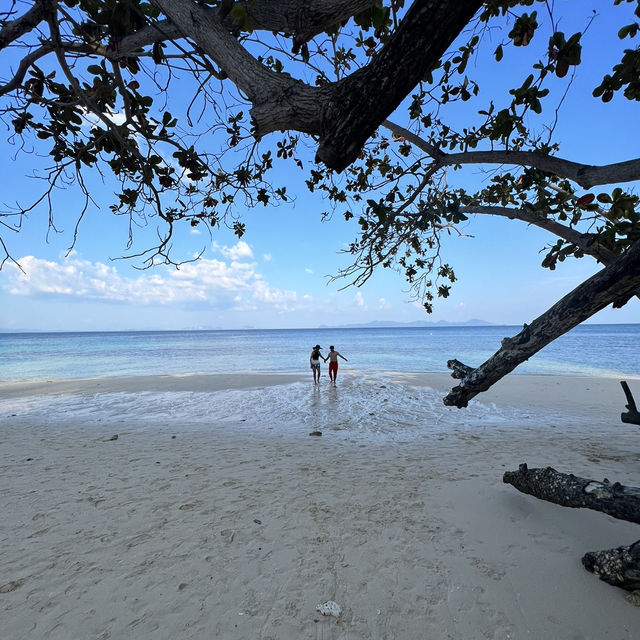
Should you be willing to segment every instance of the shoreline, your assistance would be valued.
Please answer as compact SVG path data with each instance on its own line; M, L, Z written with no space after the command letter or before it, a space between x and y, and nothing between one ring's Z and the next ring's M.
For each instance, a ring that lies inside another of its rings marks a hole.
M455 410L456 424L443 429L422 428L413 438L378 441L364 438L357 427L336 432L331 412L321 438L312 438L304 421L296 431L285 431L265 412L246 420L243 414L195 428L186 420L169 421L149 403L143 430L129 424L126 408L87 427L87 416L71 414L55 423L42 416L0 414L0 470L7 489L0 493L2 556L0 560L0 613L4 634L13 640L113 639L117 638L203 640L211 638L281 640L322 639L347 640L446 638L464 639L579 638L631 640L640 635L640 610L624 601L625 592L605 584L581 567L583 553L630 543L640 537L639 527L589 510L568 509L534 499L502 483L502 474L523 462L600 480L605 477L637 487L640 450L637 427L619 422L625 399L618 380L521 375L507 377L479 399L487 405L522 408L520 420L466 421L464 410ZM247 394L252 385L277 396L281 376L205 377L114 379L106 388L95 381L42 383L24 386L0 385L0 400L32 394L82 394L89 412L95 393L136 394L235 390ZM453 381L449 374L394 375L387 383L401 385L404 395L412 388L446 392ZM314 392L308 376L292 376L285 384L304 383L305 398L330 397L328 384ZM315 607L330 600L341 605L340 617L322 616ZM347 397L353 381L346 375L337 385ZM372 388L378 395L395 391L378 385ZM393 408L401 419L403 406Z
M0 398L20 397L25 395L87 393L109 393L123 391L215 391L277 385L311 381L311 374L299 372L287 373L194 373L151 375L120 375L72 378L45 378L41 379L0 381ZM640 376L630 375L612 375L604 376L538 373L511 373L500 380L490 389L477 397L489 396L494 397L497 389L505 389L508 396L510 385L517 386L522 391L524 385L541 380L573 384L569 381L592 382L595 386L604 384L608 388L612 381L619 385L620 380L640 381ZM434 388L445 393L459 382L448 372L426 372L387 370L373 370L361 371L342 367L340 376L342 380L346 376L351 378L370 374L384 376L418 386ZM505 398L500 390L497 397Z

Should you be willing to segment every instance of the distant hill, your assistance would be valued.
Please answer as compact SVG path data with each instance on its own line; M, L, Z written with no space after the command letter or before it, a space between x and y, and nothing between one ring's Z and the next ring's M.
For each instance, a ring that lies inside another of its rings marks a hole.
M436 327L476 326L491 326L491 323L478 319L473 319L463 322L458 322L438 321L434 322L424 321L402 322L392 321L373 321L368 323L354 324L350 324L330 327L326 325L322 325L318 328L384 328L407 327L417 327L421 328Z

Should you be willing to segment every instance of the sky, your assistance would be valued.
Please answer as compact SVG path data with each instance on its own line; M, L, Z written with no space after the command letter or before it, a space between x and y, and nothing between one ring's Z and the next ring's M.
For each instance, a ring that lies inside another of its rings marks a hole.
M530 322L600 268L591 257L563 262L554 272L541 268L542 248L556 237L516 221L472 218L460 228L465 236L446 236L442 255L454 268L458 278L447 300L437 299L430 317L413 298L401 274L383 269L358 289L332 277L351 263L345 250L356 235L357 225L337 215L323 223L320 214L328 208L319 193L310 194L304 185L305 174L288 166L276 176L285 182L294 202L277 207L260 207L244 212L247 232L240 240L225 228L210 235L187 225L176 232L174 248L178 254L189 258L203 250L201 260L178 267L160 266L144 270L139 259L118 259L127 254L128 222L109 213L114 185L96 178L90 189L95 201L82 219L74 248L69 252L82 199L75 189L58 190L55 202L56 232L48 230L48 211L40 206L25 219L19 233L2 232L2 236L23 271L8 261L0 273L0 331L174 330L181 329L302 328L386 321L466 322L474 318L497 324L518 325ZM640 131L636 105L617 98L606 107L589 97L596 76L601 78L619 58L620 42L600 38L598 48L586 54L571 92L562 107L557 131L563 157L597 164L636 158ZM38 192L38 181L28 176L42 160L32 155L17 155L2 133L0 145L3 160L1 210ZM558 1L558 8L573 7L565 19L567 35L581 28L590 13L590 4L603 11L588 33L596 39L600 28L615 33L621 24L608 2ZM592 317L590 323L640 322L640 300L635 299L621 310L607 309ZM490 90L513 86L513 80L485 70L478 60L473 70ZM134 229L135 248L145 248L154 240L155 224L151 219L147 226ZM482 175L463 174L460 184L483 181ZM517 71L518 58L503 68Z

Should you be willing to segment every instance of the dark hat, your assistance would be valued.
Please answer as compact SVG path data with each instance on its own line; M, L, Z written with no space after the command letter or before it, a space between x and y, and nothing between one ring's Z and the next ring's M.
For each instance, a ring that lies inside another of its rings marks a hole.
M314 349L321 349L323 348L319 345L315 345Z

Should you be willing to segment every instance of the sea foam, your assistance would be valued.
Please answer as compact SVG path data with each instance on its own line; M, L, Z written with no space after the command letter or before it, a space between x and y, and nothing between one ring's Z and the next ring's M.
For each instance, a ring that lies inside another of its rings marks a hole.
M68 421L81 422L88 428L107 425L125 425L129 429L209 429L218 426L231 426L235 429L250 429L255 432L304 433L319 431L351 436L357 434L389 439L400 438L405 439L436 431L504 424L509 422L536 421L530 413L515 409L498 408L494 405L475 400L464 410L444 406L441 392L433 389L413 386L398 375L373 374L369 375L344 375L335 387L323 376L319 385L308 382L206 392L179 391L98 393L89 395L49 395L9 399L0 402L0 414L15 415L61 426ZM551 417L546 413L545 422Z

